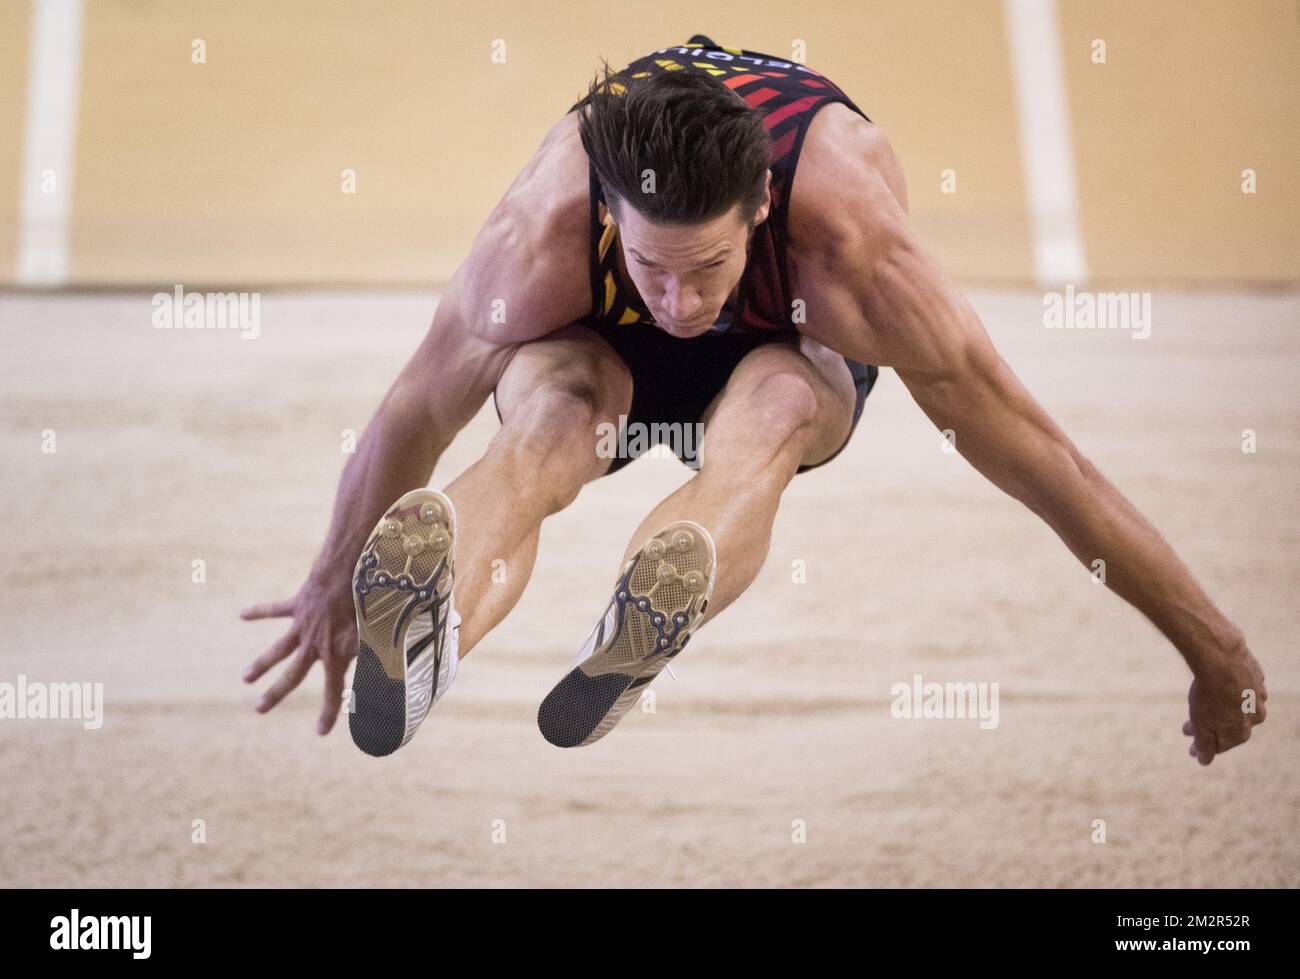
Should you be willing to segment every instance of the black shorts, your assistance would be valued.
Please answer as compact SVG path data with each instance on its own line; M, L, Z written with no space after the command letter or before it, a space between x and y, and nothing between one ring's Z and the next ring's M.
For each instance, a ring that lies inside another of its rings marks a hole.
M606 443L618 449L605 476L618 471L655 444L665 443L688 468L699 468L698 440L682 433L689 426L697 426L712 399L723 389L736 365L752 350L766 343L781 342L793 345L798 339L787 333L731 332L706 333L692 338L677 338L651 325L607 327L589 321L586 325L609 342L632 374L633 396L624 429L616 440L611 436ZM796 473L805 472L832 460L847 445L863 411L865 401L878 375L878 368L845 358L857 389L850 433L833 455L816 464L799 466Z

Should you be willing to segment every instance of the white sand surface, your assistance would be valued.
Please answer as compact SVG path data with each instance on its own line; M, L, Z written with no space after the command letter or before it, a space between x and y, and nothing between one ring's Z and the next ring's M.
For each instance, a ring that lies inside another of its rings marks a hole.
M0 297L4 575L0 681L103 682L106 707L99 731L68 720L0 720L0 882L9 885L525 885L1300 886L1300 600L1300 298L1155 294L1152 333L1044 330L1040 295L974 293L973 301L1006 358L1087 455L1154 521L1248 637L1268 676L1270 717L1248 743L1203 768L1185 753L1187 670L1175 650L1135 611L1097 585L1044 524L950 453L891 371L884 371L851 444L832 464L795 479L785 496L767 563L752 588L705 629L656 685L656 712L634 712L596 746L562 752L539 736L534 713L602 612L623 546L645 511L691 474L675 460L646 458L595 484L544 526L535 576L517 609L467 658L456 684L410 746L384 761L362 756L341 724L325 739L315 735L320 673L266 717L238 674L284 627L238 621L240 607L293 593L321 543L342 462L342 430L361 429L429 322L434 295L263 295L261 335L152 329L148 294ZM999 683L999 727L980 731L977 720L892 719L890 687L917 674L928 680ZM443 485L479 454L498 424L489 402L441 461L433 483ZM1258 452L1242 453L1242 429L1256 431ZM191 582L194 560L206 562L206 584ZM56 452L41 452L43 430L54 430ZM192 843L194 820L204 820L206 843ZM807 582L791 580L795 560L805 561ZM1099 818L1108 842L1091 842Z

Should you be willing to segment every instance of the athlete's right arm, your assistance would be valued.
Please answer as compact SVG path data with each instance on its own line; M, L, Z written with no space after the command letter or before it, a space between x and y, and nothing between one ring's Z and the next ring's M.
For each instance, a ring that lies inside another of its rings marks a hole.
M478 319L466 294L474 292L474 272L469 261L460 270L439 303L430 328L417 350L391 385L343 469L327 538L312 568L311 576L340 598L349 597L352 567L371 529L387 507L404 492L427 483L439 458L460 430L472 419L490 394L513 348L507 336L494 336Z
M242 618L293 617L290 631L244 671L244 682L253 683L280 661L293 657L258 705L258 712L268 711L303 681L313 662L320 658L326 671L325 697L317 728L322 735L333 727L342 699L347 665L356 652L356 631L351 592L352 568L369 532L389 505L406 491L427 483L442 452L482 407L518 346L581 319L590 308L585 245L587 204L585 155L579 180L565 132L557 125L491 214L438 304L430 330L388 391L343 470L326 541L300 591L292 599L245 609Z

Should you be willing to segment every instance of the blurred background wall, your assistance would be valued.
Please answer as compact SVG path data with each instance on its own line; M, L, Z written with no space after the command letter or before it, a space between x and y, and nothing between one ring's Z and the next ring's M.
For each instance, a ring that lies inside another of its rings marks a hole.
M554 122L584 89L602 54L616 65L701 32L725 44L801 61L832 78L889 132L906 170L915 223L950 272L965 282L1026 283L1045 277L1035 249L1054 229L1067 226L1080 251L1073 277L1104 284L1277 287L1300 281L1300 6L1293 0L850 0L800 3L583 0L353 0L0 0L0 285L323 285L434 286L449 279L481 223ZM1027 178L1027 147L1047 133L1046 174ZM1032 200L1035 178L1073 212L1062 219ZM344 192L346 170L355 171L355 193Z

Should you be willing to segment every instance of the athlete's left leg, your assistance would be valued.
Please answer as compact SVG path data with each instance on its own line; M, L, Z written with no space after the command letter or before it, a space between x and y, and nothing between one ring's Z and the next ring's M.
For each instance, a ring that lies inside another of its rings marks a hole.
M735 367L722 391L704 413L700 471L647 515L628 545L611 602L582 649L578 662L542 702L537 719L544 738L560 747L588 745L604 736L634 704L662 668L684 648L696 628L734 600L753 581L767 554L773 521L782 491L801 465L819 463L838 451L851 431L857 390L844 359L804 337L799 344L769 343L750 351Z
M742 359L703 416L704 431L699 472L646 516L628 544L623 562L643 546L650 537L675 520L689 519L705 527L715 540L718 570L706 617L712 618L741 594L755 578L768 553L771 532L781 494L800 466L819 463L838 451L850 434L856 398L856 387L843 357L809 337L801 337L798 344L768 343L753 350Z

